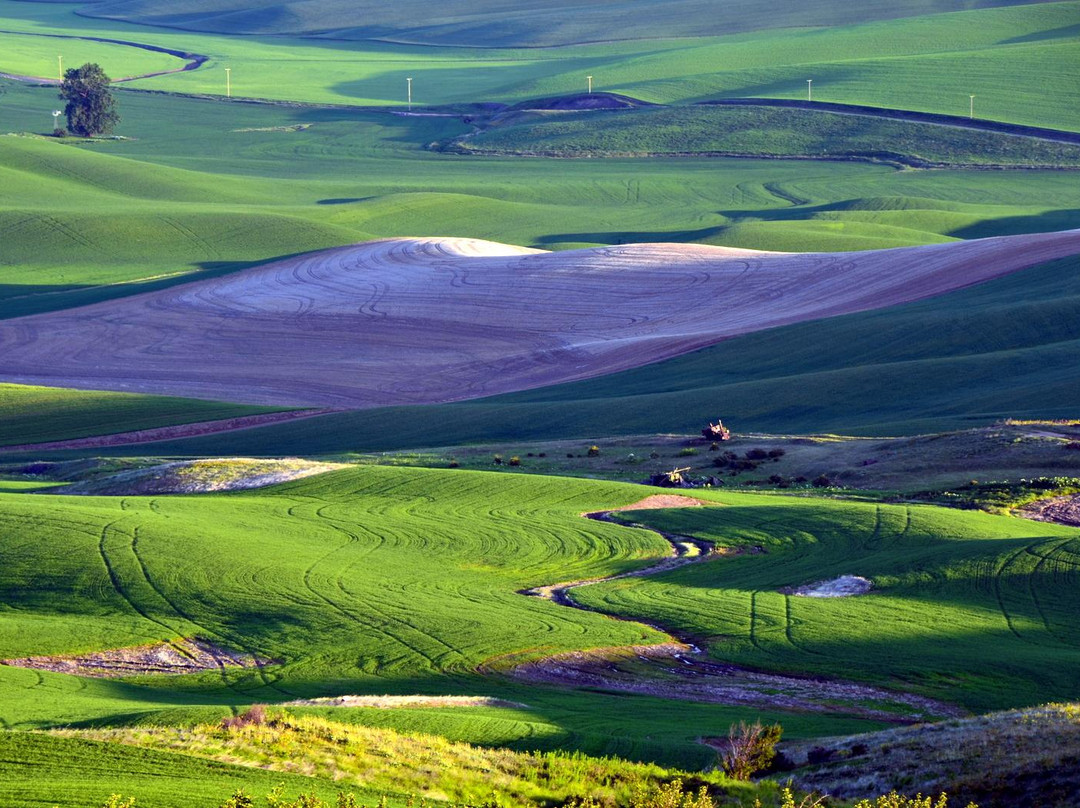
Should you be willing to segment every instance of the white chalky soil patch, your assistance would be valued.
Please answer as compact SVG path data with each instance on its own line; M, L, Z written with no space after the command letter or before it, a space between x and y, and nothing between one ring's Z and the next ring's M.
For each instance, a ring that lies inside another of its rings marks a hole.
M868 578L852 575L844 575L834 579L816 582L793 589L790 594L797 596L819 598L829 598L855 596L867 593L872 587L872 583Z

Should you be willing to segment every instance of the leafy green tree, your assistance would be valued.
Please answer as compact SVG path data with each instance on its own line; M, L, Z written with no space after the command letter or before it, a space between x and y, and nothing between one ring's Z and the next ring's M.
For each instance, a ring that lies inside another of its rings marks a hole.
M65 71L64 78L60 86L60 98L67 101L65 109L69 131L80 136L89 136L109 133L120 119L116 109L116 104L109 88L111 80L97 63L87 63L82 66Z

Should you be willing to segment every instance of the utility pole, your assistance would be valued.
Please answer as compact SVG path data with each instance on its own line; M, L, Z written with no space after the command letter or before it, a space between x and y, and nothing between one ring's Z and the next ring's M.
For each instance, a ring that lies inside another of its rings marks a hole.
M974 118L974 101L975 95L969 95L969 118L972 119Z
M406 79L407 83L407 97L408 109L411 113L412 103L412 77L409 77Z
M227 98L231 98L231 68L225 68L226 78L226 94Z
M808 93L807 98L808 102L812 102L812 78L807 80L808 89Z
M592 74L587 76L588 86L588 94L592 95L593 89L592 85L593 83L593 78Z
M62 82L64 78L63 67L63 59L62 55L58 55L59 75L59 80Z

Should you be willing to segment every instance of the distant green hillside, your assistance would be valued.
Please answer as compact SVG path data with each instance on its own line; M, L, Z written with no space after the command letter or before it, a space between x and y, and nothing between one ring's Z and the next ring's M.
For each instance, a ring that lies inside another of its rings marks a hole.
M626 2L640 15L606 22L603 42L547 48L505 46L510 28L487 25L483 44L501 47L434 47L417 43L201 33L77 16L70 4L0 0L0 72L54 75L57 53L93 53L113 76L145 73L150 54L140 50L42 36L108 37L207 55L208 61L200 69L136 80L130 87L224 96L226 67L231 69L233 96L325 103L403 107L407 78L413 78L414 101L422 106L482 102L506 102L585 91L587 75L594 76L594 88L623 93L652 102L677 104L733 96L805 98L809 78L817 100L963 115L969 112L969 94L975 94L977 118L1080 131L1080 90L1073 67L1080 61L1080 4L1073 0L966 10L882 20L838 3L789 3L781 13L766 12L783 28L737 33L726 13L716 14L713 4L694 0L693 14L673 14L672 3ZM832 8L843 16L836 27L789 27L803 8ZM582 15L556 11L529 13L525 23L552 32L551 16L571 25ZM630 19L646 21L650 40L610 41ZM674 38L664 30L705 15L718 30L692 23L689 36ZM948 10L980 3L902 3L912 10ZM378 13L414 13L417 2L384 5ZM306 11L326 10L325 3L300 3ZM883 13L896 7L874 0L873 9ZM283 30L294 32L297 19L288 16Z
M1009 0L868 0L854 7L829 0L809 0L780 9L765 0L738 0L724 4L722 9L696 0L669 0L660 4L651 0L584 0L555 2L527 0L509 5L491 0L455 0L437 5L417 0L388 3L342 0L184 0L163 6L154 0L104 0L83 6L81 13L91 16L219 33L324 35L353 39L383 38L404 41L475 46L545 46L609 40L699 36L765 29L838 25L975 8L1018 4Z
M216 420L276 411L281 409L191 399L8 384L0 384L0 446L51 441L140 430L171 425Z
M598 112L525 114L451 141L443 148L468 153L570 157L653 156L704 154L876 160L916 166L936 165L1080 167L1080 145L965 128L808 109L755 106L686 106L682 107L654 107Z

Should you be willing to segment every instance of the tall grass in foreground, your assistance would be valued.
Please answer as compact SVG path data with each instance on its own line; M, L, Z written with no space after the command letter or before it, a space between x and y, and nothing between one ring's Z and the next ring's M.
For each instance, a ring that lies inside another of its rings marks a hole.
M406 734L273 710L261 715L186 728L160 727L78 731L77 736L178 752L275 771L301 774L377 792L421 795L427 799L470 805L497 805L507 808L562 804L579 799L582 806L646 806L643 796L675 781L709 796L719 805L748 804L759 797L775 803L776 787L735 781L718 772L687 773L655 765L566 753L528 753L482 748L429 735ZM296 802L287 804L306 807L310 803Z

